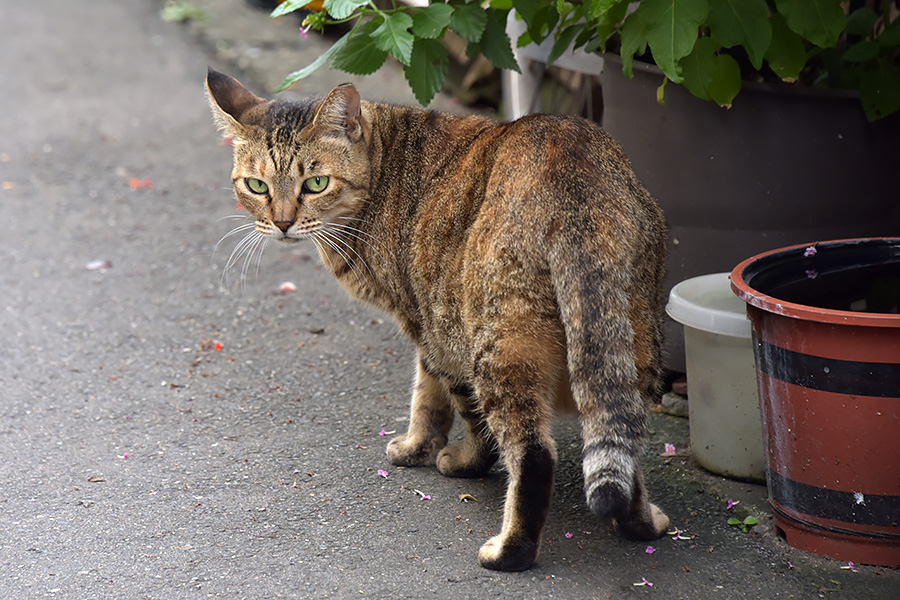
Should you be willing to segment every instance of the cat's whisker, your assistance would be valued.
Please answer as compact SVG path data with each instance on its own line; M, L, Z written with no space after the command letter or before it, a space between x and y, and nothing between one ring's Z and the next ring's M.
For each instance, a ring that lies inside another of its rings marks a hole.
M320 242L312 231L308 235L308 239L310 239L315 245L320 255L324 257L328 265L333 274L335 271L334 267L330 260L327 253L323 248Z
M243 238L234 248L223 270L222 279L223 286L227 289L228 285L228 274L241 258L246 257L264 236L257 231L253 231ZM242 273L241 285L243 294L243 275Z
M235 228L230 231L221 237L215 246L211 258L211 263L219 247L225 239L232 236L247 230L255 228L255 223L246 223Z
M349 232L355 232L367 237L378 244L386 251L390 254L392 260L396 263L396 259L392 251L378 238L363 230L344 224L331 222L327 225L339 228L345 233L357 239L366 244L383 258L385 258L383 254L373 245L358 235Z
M241 270L241 284L242 294L245 294L245 285L250 268L254 261L254 255L257 255L257 275L259 262L261 258L261 253L266 241L266 237L261 235L255 239L255 241L248 253L247 251Z
M328 234L336 241L340 242L356 256L368 272L374 285L375 282L375 277L369 266L365 260L353 246L340 236L340 233L345 233L347 232L333 231L327 225L323 228L323 232Z
M310 232L310 234L315 236L329 247L342 258L347 265L357 278L359 284L363 285L362 280L359 275L353 261L340 248L339 244L330 238L325 230L320 228ZM332 269L333 272L337 273Z
M341 250L340 243L327 234L327 233L324 229L316 230L316 234L320 236L320 239L330 247L334 252L338 254L347 265L353 273L360 285L363 285L362 279L359 274L354 261L346 253Z
M247 214L235 214L233 215L226 215L219 218L216 222L220 222L227 219L251 219L252 217Z

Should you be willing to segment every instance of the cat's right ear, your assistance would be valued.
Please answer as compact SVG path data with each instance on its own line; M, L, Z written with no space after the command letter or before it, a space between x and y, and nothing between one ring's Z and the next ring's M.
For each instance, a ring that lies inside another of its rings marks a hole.
M214 119L219 127L227 136L236 137L242 137L245 126L242 120L250 109L266 101L256 96L234 78L216 71L210 67L206 80L206 88Z

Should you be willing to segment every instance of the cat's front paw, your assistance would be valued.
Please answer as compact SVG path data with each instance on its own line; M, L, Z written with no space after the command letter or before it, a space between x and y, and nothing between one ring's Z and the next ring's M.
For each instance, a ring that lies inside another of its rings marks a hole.
M538 542L531 540L522 540L514 541L509 538L505 539L501 534L490 539L480 548L478 558L482 567L493 570L504 571L521 571L529 569L534 563L538 554Z
M389 462L394 465L407 467L426 466L434 465L439 452L446 442L441 443L440 440L424 441L405 434L394 438L389 442L386 451Z

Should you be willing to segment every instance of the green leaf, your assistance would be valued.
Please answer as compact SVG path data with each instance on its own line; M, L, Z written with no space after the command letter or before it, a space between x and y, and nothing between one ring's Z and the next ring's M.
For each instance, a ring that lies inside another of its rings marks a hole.
M297 81L306 77L331 60L343 47L346 43L350 34L347 33L332 44L332 46L317 58L313 63L302 69L289 74L276 90L278 92L285 90Z
M860 78L860 96L866 116L871 122L883 118L900 110L900 68L886 60L879 60L875 68L863 72Z
M412 32L419 38L433 39L441 37L442 33L450 24L454 9L451 5L440 3L435 3L427 6L413 16L413 21Z
M583 28L584 24L575 24L569 26L561 31L556 39L546 60L546 65L552 65L571 45L575 37Z
M846 20L841 4L841 0L776 0L777 11L782 14L788 26L794 31L816 45L823 48L834 46L843 30Z
M274 18L293 12L302 8L314 0L286 0L280 4L272 11L270 16Z
M768 18L769 10L765 0L712 0L709 5L708 23L711 35L722 47L744 46L755 69L761 69L764 55L771 42L772 36L772 29Z
M758 523L758 519L754 516L748 516L743 519L743 524L749 527L749 526L753 526L757 524Z
M516 10L522 18L533 41L539 44L548 36L560 18L554 6L544 0L514 0L513 3Z
M877 12L868 7L863 7L849 14L846 21L845 30L850 35L868 38L872 36L875 24L878 18Z
M488 58L497 68L513 70L522 73L512 52L511 43L505 29L506 18L507 12L488 9L487 19L483 35L478 43L478 48L484 56Z
M338 20L344 20L351 16L356 9L367 4L369 0L324 0L323 6L330 16Z
M428 105L441 88L449 69L449 61L447 51L439 41L427 39L416 39L413 45L411 60L409 66L404 67L404 73L419 103L424 106Z
M586 12L585 17L589 20L595 20L615 6L621 0L590 0L590 6Z
M710 38L705 37L697 40L694 49L690 55L682 60L682 64L684 79L683 83L686 89L699 98L713 101L722 106L730 107L731 103L741 88L740 68L735 60L729 55L717 55L718 45Z
M464 39L470 42L476 43L480 41L486 26L487 20L487 12L477 4L464 4L456 7L450 21L450 28L457 34Z
M373 32L380 24L380 17L368 22L356 29L341 50L335 55L332 65L335 68L351 74L368 75L377 71L386 60L387 52L377 47L372 37Z
M682 60L683 82L684 87L693 95L704 100L710 100L708 89L715 75L715 69L714 60L717 47L711 38L705 37L697 40L693 52Z
M513 0L490 0L489 4L490 8L501 11L508 11L513 8Z
M850 47L843 55L843 60L850 62L866 62L877 57L881 49L878 43L872 40L864 40Z
M732 517L728 519L728 524L731 525L740 525L742 521L734 517Z
M880 45L885 48L893 48L900 47L900 17L898 17L887 27L884 30L876 39L879 44Z
M691 53L698 36L698 28L706 20L708 12L707 0L643 0L634 14L641 13L641 18L645 24L646 38L658 67L675 83L681 83L683 79L679 63L681 59Z
M384 21L372 34L376 46L389 54L405 65L409 66L414 38L413 34L409 31L413 23L412 17L404 12L385 14Z
M787 26L782 16L776 13L770 17L773 35L772 41L764 57L773 71L785 82L795 82L807 61L807 54L801 37Z
M732 56L725 54L721 54L715 57L715 76L709 86L708 91L711 99L722 107L730 108L733 100L741 90L742 82L740 68L737 62Z
M624 22L621 32L621 41L620 54L623 64L623 72L628 79L633 78L633 58L635 54L640 55L644 54L647 45L645 32L646 28L638 10L627 17Z

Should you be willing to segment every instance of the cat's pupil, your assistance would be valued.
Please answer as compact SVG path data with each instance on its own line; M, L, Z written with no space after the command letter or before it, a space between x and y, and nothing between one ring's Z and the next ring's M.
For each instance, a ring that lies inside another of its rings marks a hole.
M260 194L264 194L268 192L268 188L267 184L258 179L252 178L248 178L244 181L246 181L247 186L253 193Z
M317 176L306 180L304 183L304 187L309 191L315 193L322 192L327 186L330 179L326 176Z

